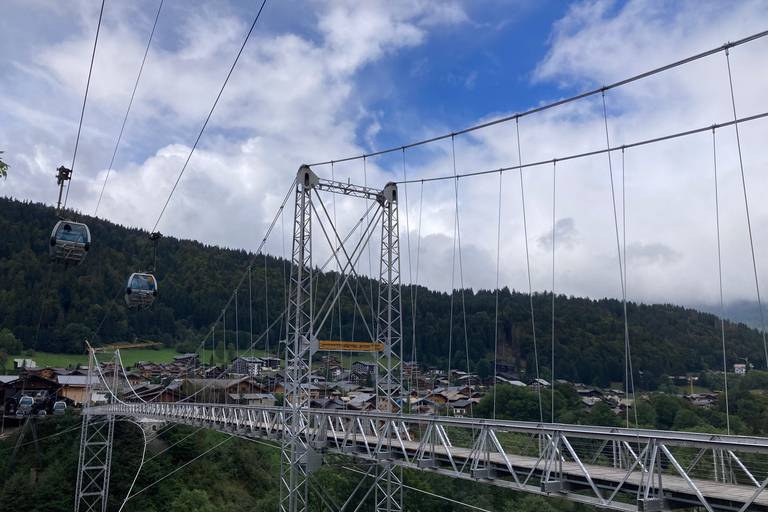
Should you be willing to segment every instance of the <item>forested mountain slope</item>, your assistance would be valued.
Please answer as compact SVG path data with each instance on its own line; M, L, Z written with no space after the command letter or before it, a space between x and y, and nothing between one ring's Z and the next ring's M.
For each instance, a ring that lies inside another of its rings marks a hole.
M131 270L151 268L152 251L148 249L137 259L149 233L78 214L71 214L89 225L94 243L84 264L66 269L59 265L51 267L48 257L48 242L55 217L52 207L4 198L0 202L0 327L9 329L25 349L82 353L84 338L99 344L129 341L136 336L159 341L182 350L196 350L254 256L242 250L231 250L168 237L159 242L156 276L159 282L159 297L149 309L127 310L119 292ZM720 321L716 316L672 305L649 305L630 303L628 307L629 331L636 382L653 389L662 374L672 375L722 368ZM465 290L466 332L460 293L454 293L452 330L450 326L452 296L419 287L416 294L416 355L421 364L448 367L449 345L452 353L451 368L466 369L468 355L470 368L485 376L493 371L496 292ZM620 300L555 297L555 378L603 385L623 379L624 372L624 329L623 308ZM535 367L529 295L505 288L499 292L499 355L530 375ZM267 287L264 276L265 256L257 256L252 273L254 339L266 330L265 297L269 300L269 323L273 322L284 309L288 264L280 258L266 257ZM765 369L763 342L759 332L744 325L725 322L728 365L747 357L756 368ZM551 375L551 294L537 294L533 297L538 355L544 377ZM366 327L355 311L351 297L341 298L341 335L337 311L327 323L321 338L368 341ZM407 286L402 289L405 358L411 358L413 340L411 302L415 289ZM238 301L239 344L242 349L250 338L247 279ZM366 279L352 285L370 325L370 290L378 285ZM334 285L335 273L322 274L317 281L318 296L323 298ZM234 303L227 312L227 344L236 342ZM279 320L269 334L273 348L285 327ZM14 351L11 342L0 350ZM220 323L216 329L218 341L222 333Z

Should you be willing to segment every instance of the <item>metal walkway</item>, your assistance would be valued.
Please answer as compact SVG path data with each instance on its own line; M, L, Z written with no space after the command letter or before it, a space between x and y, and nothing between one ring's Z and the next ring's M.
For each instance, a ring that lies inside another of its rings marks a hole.
M751 437L604 427L378 413L312 410L308 416L304 415L307 451L301 463L312 470L321 466L323 453L347 454L373 463L402 466L534 493L555 496L614 510L648 512L700 506L709 511L768 511L768 493L763 492L768 482L768 439ZM144 403L100 406L85 409L91 415L142 417L206 428L244 436L280 441L288 408L214 404Z

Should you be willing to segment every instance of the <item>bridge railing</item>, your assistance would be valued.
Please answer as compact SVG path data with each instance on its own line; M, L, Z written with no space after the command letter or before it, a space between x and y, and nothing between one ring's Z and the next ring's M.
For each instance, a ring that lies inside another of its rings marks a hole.
M399 465L541 494L553 495L617 510L666 510L673 508L700 506L707 510L768 510L768 438L608 427L339 410L318 410L302 416L306 432L304 441L318 453L329 452L348 455L378 463ZM241 435L277 440L281 435L285 408L218 404L144 403L107 405L88 409L89 414L138 416L214 429Z

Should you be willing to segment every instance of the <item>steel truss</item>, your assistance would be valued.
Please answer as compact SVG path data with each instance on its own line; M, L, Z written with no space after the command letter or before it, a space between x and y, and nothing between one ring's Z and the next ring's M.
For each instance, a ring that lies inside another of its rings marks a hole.
M377 324L372 331L355 300L356 307L372 338L384 345L384 352L376 359L377 402L382 411L390 413L396 410L402 378L401 336L402 328L400 290L399 235L397 208L397 186L390 182L383 191L321 179L307 166L301 166L297 173L291 274L286 322L285 359L286 369L285 392L285 408L279 424L274 424L267 437L280 434L282 451L280 508L284 512L295 512L308 509L309 487L314 487L320 501L329 509L338 509L332 498L313 482L312 473L323 464L322 450L327 446L324 422L313 418L310 409L310 378L312 357L319 347L316 333L321 331L343 289L351 290L350 277L358 277L354 267L373 233L373 226L381 219L382 237ZM372 208L378 208L365 228L360 240L351 252L344 246L349 237L342 240L320 196L321 190L374 201L366 213L366 219ZM315 312L313 252L313 217L315 217L340 269L340 275L333 291ZM382 473L373 480L378 510L402 511L402 471L385 462ZM387 423L382 423L381 439L395 439Z
M768 511L768 468L765 463L768 455L768 438L572 425L445 417L428 417L406 414L375 412L310 410L301 442L316 447L318 453L353 456L366 462L418 469L527 492L558 497L614 510L651 512L696 507L709 511ZM140 403L93 407L90 414L144 417L218 430L242 436L277 440L285 428L288 409L220 404ZM474 439L470 446L456 446L451 439ZM383 488L385 475L380 472L374 481ZM728 468L723 479L723 467Z
M93 389L92 385L94 368L96 363L93 349L89 347L89 367L85 395L83 399L82 425L74 511L93 512L97 511L106 512L111 469L112 450L114 434L115 416L98 417L93 414L91 404ZM114 381L111 390L117 389ZM119 372L114 371L115 380Z

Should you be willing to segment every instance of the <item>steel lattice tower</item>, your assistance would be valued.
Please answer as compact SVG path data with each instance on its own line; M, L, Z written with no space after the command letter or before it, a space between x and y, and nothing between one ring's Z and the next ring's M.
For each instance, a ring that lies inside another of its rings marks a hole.
M398 191L396 183L388 183L382 192L379 200L383 210L379 289L378 300L378 322L377 341L383 345L384 350L376 356L376 373L377 409L389 413L400 411L404 405L402 389L402 328L400 276L399 230L397 200ZM376 480L376 510L389 512L402 510L402 469L382 459ZM384 453L388 453L397 440L395 429L399 428L396 422L388 421L381 426L379 444L385 448Z
M318 349L317 334L350 276L357 276L353 265L362 252L363 240L349 254L334 225L329 230L317 219L327 240L334 248L334 256L342 267L343 283L338 286L328 308L321 307L325 314L315 311L313 282L312 245L313 213L332 222L318 192L323 191L374 200L382 223L379 297L377 311L375 337L383 346L383 352L376 356L376 391L380 411L396 413L401 395L402 367L399 232L397 205L397 184L389 183L382 191L318 178L308 166L301 166L297 175L295 199L292 262L287 316L285 401L282 420L282 454L280 512L299 512L307 509L312 473L323 464L323 456L314 449L323 444L314 439L321 436L326 426L312 423L309 388L312 356ZM373 483L377 510L402 511L402 471L387 460L376 460L381 466ZM380 425L376 433L387 448L397 441L397 422L387 421ZM374 226L377 218L375 214L365 233ZM339 259L342 252L346 260L343 265ZM320 496L327 508L330 503Z
M318 183L317 176L306 166L302 166L297 175L291 274L290 278L285 359L286 365L285 396L285 405L282 430L282 450L280 510L284 512L295 512L307 509L308 489L308 473L317 462L318 456L307 442L307 431L309 416L309 381L311 357L317 346L313 331L314 311L313 296L312 238L311 233L312 217L311 212L312 191Z
M109 487L115 420L115 415L110 415L105 418L98 418L91 415L89 410L92 397L93 387L92 383L94 366L96 362L94 356L94 349L89 346L89 361L88 378L84 400L78 470L74 511L93 512L97 511L106 512Z

